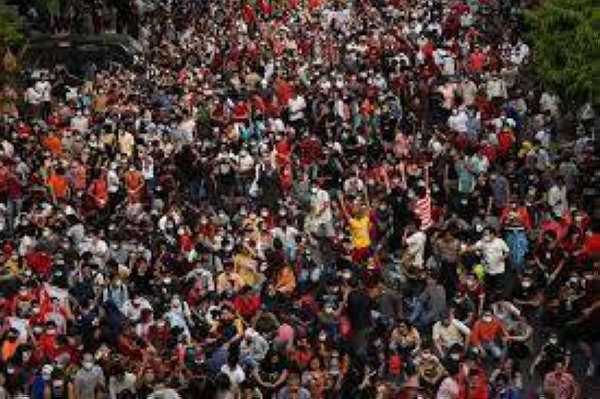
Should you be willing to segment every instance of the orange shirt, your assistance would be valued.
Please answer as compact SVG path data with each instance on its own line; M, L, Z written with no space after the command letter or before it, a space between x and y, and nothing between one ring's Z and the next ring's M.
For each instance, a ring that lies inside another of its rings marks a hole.
M6 362L12 358L13 358L20 343L18 339L14 342L10 342L6 339L2 345L1 352L2 362Z
M52 190L52 192L57 199L61 199L67 197L69 193L69 185L67 179L63 176L52 174L49 178L47 182L48 187Z
M55 136L50 136L46 138L43 141L44 146L55 156L59 155L62 151L62 142L60 138Z
M143 193L141 189L144 184L144 179L141 173L134 171L130 171L125 173L124 178L125 184L127 188L128 192L128 198L129 202L133 203L137 203L142 201Z

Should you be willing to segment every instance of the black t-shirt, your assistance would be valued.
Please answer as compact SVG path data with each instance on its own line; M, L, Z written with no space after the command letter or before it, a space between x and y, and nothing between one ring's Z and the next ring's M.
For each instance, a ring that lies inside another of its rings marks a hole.
M467 296L460 298L455 298L452 304L453 312L456 318L461 321L464 321L468 319L470 315L476 311L476 306L472 299Z
M348 295L347 304L348 317L352 330L360 330L368 328L372 325L372 318L371 314L372 304L370 297L365 292L358 290L354 290Z
M288 369L289 365L287 359L283 355L277 354L271 354L265 358L265 359L260 365L259 373L261 378L264 382L273 383L277 382L283 372Z
M489 184L477 184L474 191L472 195L472 205L477 209L487 209L487 206L491 198L493 198L493 194Z
M152 285L153 273L148 269L144 274L140 274L135 270L134 270L131 277L131 281L134 288L137 293L144 296L152 294L154 289Z
M137 397L140 399L146 399L153 393L154 389L150 386L146 384L143 384L136 389Z
M399 189L395 189L387 196L386 201L392 210L393 216L394 226L398 227L406 224L411 217L411 213L403 191Z

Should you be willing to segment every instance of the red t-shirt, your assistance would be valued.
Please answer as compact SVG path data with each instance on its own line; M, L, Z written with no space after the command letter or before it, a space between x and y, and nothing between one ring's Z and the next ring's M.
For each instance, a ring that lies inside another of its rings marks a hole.
M254 316L260 307L261 303L259 296L255 294L247 296L238 296L234 299L233 303L234 307L239 314L246 319L248 319Z
M584 241L583 248L583 256L587 259L596 259L600 258L600 234L595 233L590 236L586 237Z

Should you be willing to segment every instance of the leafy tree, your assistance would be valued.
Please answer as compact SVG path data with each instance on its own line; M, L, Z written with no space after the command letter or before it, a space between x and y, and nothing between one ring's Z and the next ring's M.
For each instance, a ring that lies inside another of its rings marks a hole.
M22 41L23 35L21 29L21 24L18 16L11 8L7 6L4 0L0 0L0 76L0 80L4 80L7 74L14 71L16 68L16 60L12 52L10 47Z
M596 104L600 104L600 0L542 0L540 5L526 13L527 20L531 28L530 37L533 44L535 66L538 77L548 87L556 91L568 104L575 105L590 101Z
M7 6L4 0L0 0L0 49L5 49L5 47L19 42L23 37L21 30L21 25L18 16L11 8Z

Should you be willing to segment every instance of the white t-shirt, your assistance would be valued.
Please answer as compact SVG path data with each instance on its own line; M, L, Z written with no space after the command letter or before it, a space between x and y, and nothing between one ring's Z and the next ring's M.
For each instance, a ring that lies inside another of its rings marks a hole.
M557 185L553 185L549 190L547 195L548 199L548 203L552 210L555 215L561 216L568 210L566 186L560 187Z
M227 375L231 382L234 387L238 387L241 383L245 381L246 376L244 371L239 365L232 370L229 365L226 364L221 367L221 372Z
M114 193L118 192L120 184L119 178L117 173L116 171L112 169L108 171L107 176L107 181L108 189L109 193Z
M41 102L50 102L51 100L51 85L48 81L44 80L45 81L40 81L36 82L35 87L36 91L40 94L41 100Z
M407 247L407 253L414 257L413 265L417 267L422 267L424 263L424 254L427 237L424 232L419 230L412 234L406 239Z
M506 243L503 239L496 237L490 241L484 240L478 241L475 245L476 248L481 251L483 257L484 265L486 268L486 273L490 275L497 275L505 272L505 258L510 251Z
M468 117L465 112L461 110L451 116L448 120L448 126L453 130L460 133L467 133L467 125Z
M285 228L279 227L272 229L271 234L275 237L280 239L284 243L289 243L293 244L295 240L299 233L298 230L291 226L286 226Z
M304 115L303 111L306 107L306 103L305 98L299 95L299 96L289 100L289 105L290 117L289 119L293 121L301 119Z
M327 223L332 220L332 213L330 204L330 197L327 191L320 189L318 189L316 193L312 197L311 202L312 200L313 217L316 224Z
M436 399L457 399L459 396L459 391L460 391L458 383L451 377L446 377L442 382L440 386L436 395Z

